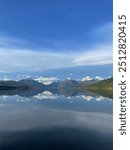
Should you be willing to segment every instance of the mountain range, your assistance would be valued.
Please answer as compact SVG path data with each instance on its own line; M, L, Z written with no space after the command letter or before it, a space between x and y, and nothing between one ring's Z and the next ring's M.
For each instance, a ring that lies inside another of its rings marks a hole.
M69 96L73 96L81 94L84 94L88 92L99 93L104 96L109 95L112 99L112 84L113 78L111 78L103 80L91 79L91 80L87 78L88 79L80 80L80 81L69 79L71 78L61 81L62 80L57 80L49 84L43 84L43 83L31 78L19 80L20 81L11 81L13 80L5 81L0 81L0 95L18 95L26 97L29 97L34 96L45 91L48 91L55 94ZM103 95L105 94L103 93L109 93L107 94Z

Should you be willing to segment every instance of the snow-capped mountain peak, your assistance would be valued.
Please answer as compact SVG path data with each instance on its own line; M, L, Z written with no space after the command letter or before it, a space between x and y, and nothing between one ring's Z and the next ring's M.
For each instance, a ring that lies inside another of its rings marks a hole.
M90 81L94 79L88 76L85 77L80 80L83 81Z
M103 80L105 78L99 77L101 76L96 76L95 79L98 80Z
M35 79L33 80L35 80L46 85L48 85L52 83L57 81L58 80L57 77L40 77Z

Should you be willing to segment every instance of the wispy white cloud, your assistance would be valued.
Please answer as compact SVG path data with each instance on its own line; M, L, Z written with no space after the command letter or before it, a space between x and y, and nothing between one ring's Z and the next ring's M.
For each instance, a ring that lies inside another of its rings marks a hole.
M96 65L111 64L112 62L112 47L111 45L101 46L103 45L99 46L98 46L92 49L90 49L90 50L83 53L79 54L77 58L75 58L74 62L78 64L79 65Z
M67 52L62 52L60 53L56 52L52 52L40 51L42 52L36 51L24 50L4 49L0 49L0 70L5 71L27 71L40 70L56 68L70 67L75 66L79 66L96 65L111 64L112 62L112 46L108 45L109 46L103 46L95 47L95 49L91 49L78 53L80 52L74 52L74 51L69 53Z
M15 47L20 46L28 42L23 40L7 35L3 34L0 36L0 47L5 48L9 47L7 48L13 47L11 48Z
M90 34L88 35L93 36L91 37L98 39L96 40L101 40L100 43L104 42L108 42L106 43L111 42L112 42L113 35L112 37L113 33L113 23L111 22L109 22L100 26L97 26L94 30L90 31Z
M0 71L3 72L27 71L40 70L56 68L70 67L77 66L97 65L112 64L112 42L105 40L105 42L101 39L99 43L95 42L91 48L86 46L87 48L76 50L77 51L71 50L69 51L68 49L60 51L52 50L47 50L44 48L40 50L34 49L34 47L32 51L32 49L23 48L20 46L22 43L26 43L28 41L24 41L14 38L9 37L11 36L7 36L3 35L5 36L0 37ZM91 35L96 37L97 35L103 39L104 38L108 37L112 37L112 23L108 23L104 25L92 31L91 30Z
M97 33L104 34L104 32L107 33L105 32L110 33L111 32L112 34L113 29L112 31L113 27L113 23L112 22L108 22L108 23L102 25L102 26L95 28L95 30L93 30L93 33L96 34ZM109 34L108 33L108 35L109 35Z
M8 73L10 72L6 71L0 70L0 73Z

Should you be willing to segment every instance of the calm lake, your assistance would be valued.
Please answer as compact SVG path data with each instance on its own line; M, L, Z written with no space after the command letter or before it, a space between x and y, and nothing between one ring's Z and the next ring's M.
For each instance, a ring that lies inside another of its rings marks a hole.
M45 90L44 92L34 96L28 97L21 97L16 95L8 96L6 95L0 96L0 150L112 150L113 148L113 107L112 100L109 98L94 94L86 95L79 95L69 96L53 94Z

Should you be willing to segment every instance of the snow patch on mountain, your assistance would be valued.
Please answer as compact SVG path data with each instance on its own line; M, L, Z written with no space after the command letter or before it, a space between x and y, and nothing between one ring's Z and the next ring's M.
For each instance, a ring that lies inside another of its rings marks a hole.
M98 80L103 80L105 78L99 77L101 76L96 76L95 79Z
M94 79L88 76L85 77L80 80L83 81L90 81Z
M33 80L35 80L46 85L48 85L54 82L57 82L58 78L57 80L57 77L49 77L51 78L44 77L40 77L35 79Z

